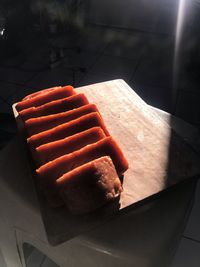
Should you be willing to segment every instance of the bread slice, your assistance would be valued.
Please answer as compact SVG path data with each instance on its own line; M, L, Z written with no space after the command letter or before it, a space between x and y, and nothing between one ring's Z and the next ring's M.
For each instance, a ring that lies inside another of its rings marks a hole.
M75 108L88 104L90 104L89 103L85 95L83 94L77 94L61 99L55 100L40 106L36 107L32 107L19 111L19 116L23 119L21 120L25 121L31 118L35 118L43 116L45 116L62 112L74 109Z
M40 166L46 163L66 154L68 154L80 149L89 144L94 143L102 139L106 136L102 128L98 127L94 127L92 128L63 139L45 144L40 146L36 148L35 154L35 158L39 166Z
M102 118L99 114L98 112L92 112L92 113L82 116L79 118L66 123L60 125L51 129L37 134L30 137L27 141L29 146L32 151L37 147L44 144L62 139L75 134L96 126L102 128L106 135L110 135L106 127Z
M42 166L36 170L38 176L38 180L42 187L54 186L55 182L59 177L68 172L88 162L96 159L103 156L109 156L112 160L119 176L123 174L128 168L128 163L124 155L118 145L112 137L107 137L95 143L86 146L69 154L62 156L51 161Z
M59 125L70 121L78 118L84 115L88 114L92 112L98 112L98 110L95 104L89 104L74 109L69 111L58 113L56 114L29 119L25 122L25 128L27 132L29 137L32 135L48 130Z
M63 176L56 180L56 184L58 188L60 195L70 211L75 214L80 214L87 213L91 212L109 202L118 198L122 190L122 186L114 165L110 157L104 156L89 162L66 173Z
M56 100L68 97L77 94L72 86L66 86L64 87L56 87L51 90L45 92L44 90L42 94L42 92L34 96L36 97L29 98L18 103L16 106L17 111L19 111L32 107L37 107L50 102Z
M35 92L25 96L22 100L22 101L25 100L33 98L39 95L45 94L57 88L61 88L63 86L56 86L54 87L46 88Z

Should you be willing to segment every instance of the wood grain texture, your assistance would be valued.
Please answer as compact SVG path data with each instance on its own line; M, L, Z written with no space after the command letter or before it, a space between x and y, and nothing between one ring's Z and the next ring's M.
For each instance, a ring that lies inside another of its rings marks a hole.
M110 133L119 144L129 163L129 170L124 174L123 185L123 191L120 198L119 203L114 203L96 211L95 213L82 216L73 216L63 208L55 209L51 209L46 202L43 196L38 189L38 195L45 227L50 244L56 245L95 227L104 222L114 214L120 214L119 210L127 212L130 209L124 209L127 207L131 208L135 204L172 186L189 178L196 177L200 172L200 161L198 156L187 143L174 132L169 125L155 113L123 80L115 80L83 87L75 89L80 93L85 93L90 102L96 104L100 111L104 119ZM16 118L17 113L14 110Z

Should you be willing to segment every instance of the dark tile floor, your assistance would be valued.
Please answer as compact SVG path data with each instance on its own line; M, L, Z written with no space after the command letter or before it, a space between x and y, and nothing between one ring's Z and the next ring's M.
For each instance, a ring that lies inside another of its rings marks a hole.
M115 27L104 27L93 25L89 25L80 31L71 31L66 38L66 34L56 37L56 44L58 48L61 43L62 51L62 59L52 68L50 68L50 60L51 56L49 44L40 37L31 39L25 42L21 42L21 46L19 51L11 56L3 57L0 63L0 148L4 146L12 137L16 131L15 123L12 116L12 104L20 100L23 96L40 89L52 86L59 85L71 84L75 86L80 86L112 79L123 79L149 104L174 114L179 117L200 128L200 93L199 89L200 81L198 74L199 66L197 61L193 64L188 60L179 62L189 62L188 66L182 66L180 74L174 73L174 66L175 36L168 34L175 23L172 18L170 23L161 26L157 25L157 34L143 31L122 29ZM194 257L198 264L200 264L199 254L200 248L200 233L196 223L200 217L196 207L199 206L200 200L198 198L188 226L175 260L174 267L182 266L198 266L190 263ZM183 256L185 250L189 251L187 265L184 260L179 263L179 258ZM39 257L43 262L43 266L53 266L53 262L48 264L48 260L38 254L36 258ZM183 59L190 58L192 51L188 50ZM159 16L167 16L168 13L162 11ZM178 81L174 88L174 80ZM200 195L200 187L196 190ZM196 240L190 241L189 237ZM32 266L31 263L26 266Z

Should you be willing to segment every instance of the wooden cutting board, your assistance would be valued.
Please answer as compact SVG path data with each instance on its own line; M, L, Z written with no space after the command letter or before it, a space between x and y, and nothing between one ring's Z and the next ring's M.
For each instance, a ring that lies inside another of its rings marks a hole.
M197 177L200 172L200 160L198 156L187 143L174 132L169 125L160 118L122 79L105 82L77 88L76 92L85 93L91 103L95 103L98 107L104 119L110 133L119 144L125 155L129 163L129 170L124 174L123 185L123 191L121 195L119 203L114 203L98 210L92 214L77 216L73 216L64 208L51 209L39 190L37 190L44 224L50 245L57 245L101 224L110 218L116 216L122 212L127 212L137 203L189 178ZM19 122L15 108L13 108L16 119ZM30 162L24 163L31 166Z

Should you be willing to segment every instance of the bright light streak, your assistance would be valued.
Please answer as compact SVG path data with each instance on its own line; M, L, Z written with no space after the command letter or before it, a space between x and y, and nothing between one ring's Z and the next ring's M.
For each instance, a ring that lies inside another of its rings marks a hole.
M3 29L0 31L0 35L3 36L5 29Z
M172 97L174 102L173 105L173 109L175 109L175 107L178 89L179 70L180 58L179 59L180 51L180 45L182 40L184 25L186 14L186 4L187 0L179 0L178 12L177 17L176 29L175 44L174 58L173 75L173 95Z
M186 0L180 0L179 3L178 14L177 18L176 31L176 43L175 50L177 50L179 48L182 35L183 31L183 29L185 14Z

